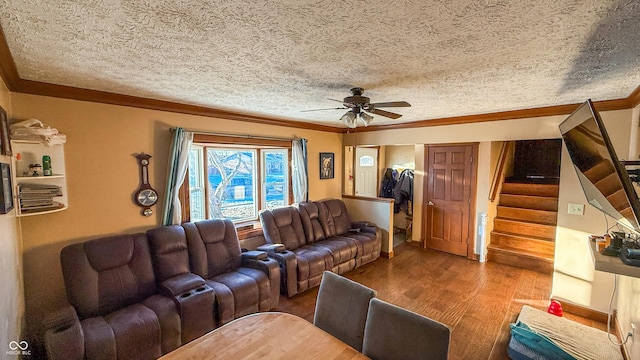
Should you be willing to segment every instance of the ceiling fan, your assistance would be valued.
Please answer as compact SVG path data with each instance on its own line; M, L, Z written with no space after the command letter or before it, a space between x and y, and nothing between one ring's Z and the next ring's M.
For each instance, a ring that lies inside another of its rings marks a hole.
M370 103L369 97L363 96L363 89L359 87L355 87L350 89L352 96L345 97L343 100L329 99L328 100L334 101L342 103L343 107L323 109L305 110L306 111L319 111L324 110L347 109L349 110L339 119L348 127L353 128L357 127L357 119L360 119L363 123L365 127L369 125L374 117L370 114L374 114L394 119L398 119L403 115L395 113L379 109L379 108L390 107L408 107L412 106L408 102L404 101Z

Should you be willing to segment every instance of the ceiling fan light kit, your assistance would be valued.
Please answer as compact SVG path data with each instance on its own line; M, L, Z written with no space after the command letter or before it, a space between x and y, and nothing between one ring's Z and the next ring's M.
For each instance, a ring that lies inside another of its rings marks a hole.
M364 90L358 86L350 89L352 96L345 97L342 101L333 99L329 99L327 100L341 102L344 108L334 108L337 109L348 109L347 113L341 116L340 121L344 123L348 128L357 128L357 120L360 119L366 128L374 118L370 113L394 119L400 118L403 115L379 109L379 107L408 107L412 106L408 102L404 101L374 103L370 103L370 99L362 94ZM319 110L334 110L332 109L316 109ZM304 110L307 111L317 111L315 110Z
M357 123L356 116L352 111L349 111L343 115L340 120L348 127L351 128L355 128L357 127Z
M360 112L359 115L360 120L362 121L365 127L367 127L371 122L374 118L374 117L364 112Z

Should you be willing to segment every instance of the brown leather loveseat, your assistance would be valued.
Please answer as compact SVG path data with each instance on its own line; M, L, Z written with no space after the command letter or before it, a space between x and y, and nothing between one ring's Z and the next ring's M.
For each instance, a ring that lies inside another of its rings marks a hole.
M325 270L340 274L373 261L380 257L381 245L381 232L377 227L366 222L351 222L344 202L338 198L318 201L300 203L297 208L292 206L263 211L259 214L267 244L257 248L265 251L280 264L282 275L281 291L289 297L319 285Z
M277 262L269 258L262 252L240 253L238 238L232 223L230 228L227 220L209 220L201 222L155 228L143 233L112 236L69 245L61 251L61 263L69 305L45 318L45 344L49 359L155 359L233 318L253 312L270 310L277 306L280 287L280 272Z

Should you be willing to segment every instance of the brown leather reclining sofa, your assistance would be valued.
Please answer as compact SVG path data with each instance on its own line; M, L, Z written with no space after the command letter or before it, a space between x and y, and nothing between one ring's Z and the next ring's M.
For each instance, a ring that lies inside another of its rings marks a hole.
M200 222L157 228L144 233L110 236L67 246L61 252L61 263L68 300L71 305L52 314L45 319L45 343L49 359L154 359L169 352L224 323L252 312L267 311L277 306L280 289L280 269L276 261L268 258L265 252L251 251L242 253L233 223L229 220L208 220Z
M380 256L381 246L381 232L376 226L365 222L351 222L344 201L337 199L330 199L320 201L300 203L297 208L292 206L263 211L259 214L267 244L257 248L265 251L280 264L282 281L281 291L289 297L319 285L325 270L340 274L376 260Z

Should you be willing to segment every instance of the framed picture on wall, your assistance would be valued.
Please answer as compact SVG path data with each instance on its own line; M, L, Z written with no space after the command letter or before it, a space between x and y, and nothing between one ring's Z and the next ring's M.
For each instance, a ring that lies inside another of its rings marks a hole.
M0 107L0 154L5 155L12 155L11 146L9 135L9 129L7 115L6 111Z
M320 179L330 179L334 178L334 153L327 153L321 152L319 161L320 165Z
M14 205L13 200L10 165L5 163L0 163L0 172L1 176L0 183L0 214L5 214L13 209Z

